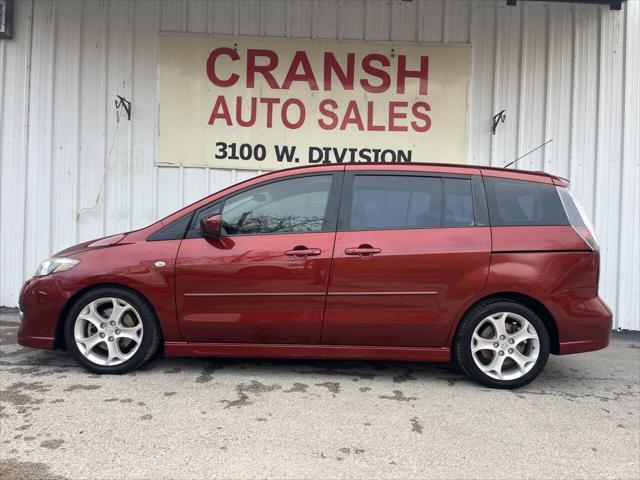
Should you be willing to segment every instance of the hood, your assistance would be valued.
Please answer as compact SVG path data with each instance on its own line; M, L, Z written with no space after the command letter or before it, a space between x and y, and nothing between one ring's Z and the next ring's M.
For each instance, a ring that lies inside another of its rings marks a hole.
M90 240L67 248L56 253L54 256L59 257L72 256L94 248L101 248L114 245L125 239L130 232L127 232Z

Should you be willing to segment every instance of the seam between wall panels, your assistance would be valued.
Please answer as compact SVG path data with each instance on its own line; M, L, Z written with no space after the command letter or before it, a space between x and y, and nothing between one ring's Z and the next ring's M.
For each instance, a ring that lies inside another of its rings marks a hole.
M26 81L24 99L26 103L23 114L23 161L25 166L24 185L23 211L22 220L22 236L21 240L22 244L21 280L25 280L25 274L26 268L25 263L26 259L25 252L26 243L27 201L29 194L27 187L28 174L30 169L29 160L29 149L30 127L29 119L31 103L30 99L31 91L31 71L33 40L34 6L33 0L30 5L28 38L29 44L27 48L27 57L25 65L25 69Z

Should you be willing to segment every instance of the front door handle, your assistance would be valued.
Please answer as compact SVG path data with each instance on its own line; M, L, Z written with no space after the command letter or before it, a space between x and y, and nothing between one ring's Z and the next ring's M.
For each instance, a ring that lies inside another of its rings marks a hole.
M345 255L357 255L363 258L369 258L376 254L382 253L382 249L373 247L368 244L363 244L356 248L351 247L345 249Z
M308 248L305 246L297 246L292 249L285 252L286 255L299 259L307 258L305 257L309 256L317 256L322 254L321 249L315 248Z

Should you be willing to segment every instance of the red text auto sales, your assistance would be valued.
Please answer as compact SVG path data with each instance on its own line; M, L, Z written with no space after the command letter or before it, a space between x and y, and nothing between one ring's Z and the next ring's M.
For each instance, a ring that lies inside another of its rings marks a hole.
M322 129L328 131L395 132L427 132L431 127L430 104L419 98L427 95L429 74L429 56L408 57L401 54L393 56L379 53L358 54L351 52L337 56L331 52L323 52L321 66L314 69L306 51L297 51L283 70L278 52L270 49L247 49L244 56L233 48L221 47L211 50L206 63L206 73L209 81L217 88L259 89L260 95L227 96L218 94L214 99L208 124L229 126L298 129L309 122L314 122ZM357 97L381 94L403 94L415 100L362 101L346 100L344 93L339 100L330 94L337 90L357 92ZM291 88L301 86L311 92L324 92L316 111L311 111L302 99L285 95Z

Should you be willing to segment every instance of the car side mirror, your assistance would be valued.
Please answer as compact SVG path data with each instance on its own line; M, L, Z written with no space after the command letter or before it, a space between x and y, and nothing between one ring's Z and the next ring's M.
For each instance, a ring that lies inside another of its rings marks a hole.
M220 237L221 233L222 220L220 214L215 214L209 217L201 219L201 224L203 236L207 238L215 238Z

